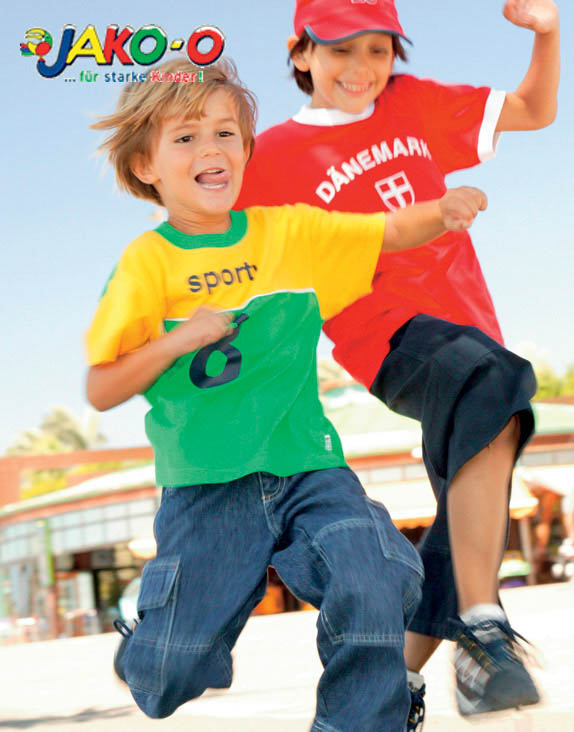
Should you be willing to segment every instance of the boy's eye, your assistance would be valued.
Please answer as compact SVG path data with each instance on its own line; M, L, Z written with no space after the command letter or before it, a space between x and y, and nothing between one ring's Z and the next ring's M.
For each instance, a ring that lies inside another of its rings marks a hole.
M192 135L185 135L176 139L176 143L185 143L189 142L193 139Z
M222 130L218 132L218 134L220 137L224 137L233 136L234 134L235 133L229 130Z
M388 53L388 49L383 47L384 48L378 48L376 47L372 49L372 53L376 55L387 55Z
M349 49L341 47L335 47L332 49L334 53L341 55L349 53Z

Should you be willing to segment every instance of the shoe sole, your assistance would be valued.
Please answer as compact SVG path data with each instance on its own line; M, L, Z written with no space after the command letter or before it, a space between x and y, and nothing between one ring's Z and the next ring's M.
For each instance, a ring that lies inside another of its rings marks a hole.
M515 671L502 672L497 674L487 686L484 698L475 703L467 699L457 688L456 697L459 713L463 716L483 715L491 712L495 712L535 705L540 702L540 696L529 675L517 675Z

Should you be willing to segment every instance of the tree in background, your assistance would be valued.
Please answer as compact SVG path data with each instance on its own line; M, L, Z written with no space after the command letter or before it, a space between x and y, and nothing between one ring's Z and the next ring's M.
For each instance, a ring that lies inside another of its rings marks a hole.
M53 408L43 419L38 429L26 430L20 434L6 451L6 455L49 454L56 452L66 452L74 450L91 449L97 448L106 442L106 438L99 431L99 415L94 411L87 412L86 416L82 422L67 408L61 406Z
M560 376L555 373L550 365L546 363L533 364L538 383L538 388L534 400L543 401L549 399L555 399L559 397L570 397L574 396L574 364L569 365L564 376Z
M567 369L566 373L563 380L563 395L574 395L574 364L571 364Z
M78 419L69 409L60 406L53 408L43 419L38 429L24 430L6 451L7 456L18 456L48 454L100 448L106 441L106 437L99 432L99 415L91 409L87 411L83 420ZM25 471L20 498L24 499L66 488L68 484L67 477L72 471L60 469L56 470L35 470ZM85 465L74 469L75 472L94 472L95 465Z
M556 375L550 366L546 365L536 366L535 370L538 386L536 394L534 398L541 401L560 396L562 389L562 381L560 377Z

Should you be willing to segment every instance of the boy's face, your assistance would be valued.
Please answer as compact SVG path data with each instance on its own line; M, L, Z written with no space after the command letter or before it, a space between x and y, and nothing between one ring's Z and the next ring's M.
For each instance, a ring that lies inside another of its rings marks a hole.
M394 58L391 35L383 33L374 32L363 34L349 40L334 44L309 46L301 55L292 60L301 71L310 71L314 87L310 107L335 108L351 114L361 113L384 89L391 74Z
M239 194L248 153L244 145L235 104L229 94L223 90L217 90L206 99L201 119L168 118L163 122L150 160L134 166L134 172L141 180L154 186L168 211L170 222L192 234L195 223L200 227L197 233L224 230L229 226L229 213Z

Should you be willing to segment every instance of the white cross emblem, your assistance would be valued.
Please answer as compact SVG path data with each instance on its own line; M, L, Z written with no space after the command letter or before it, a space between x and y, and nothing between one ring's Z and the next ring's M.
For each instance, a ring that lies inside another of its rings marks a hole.
M392 211L412 205L415 201L415 196L414 191L404 171L402 171L394 175L376 182L375 187L385 206Z

